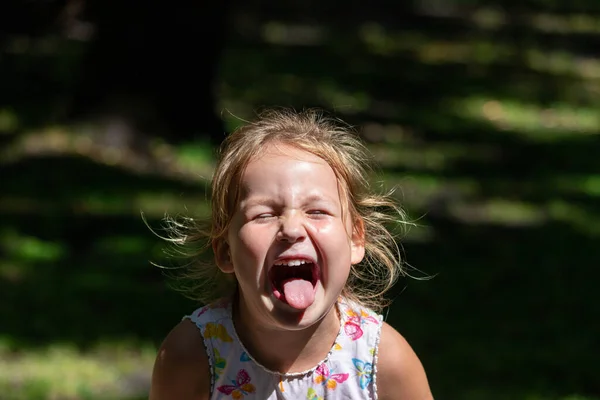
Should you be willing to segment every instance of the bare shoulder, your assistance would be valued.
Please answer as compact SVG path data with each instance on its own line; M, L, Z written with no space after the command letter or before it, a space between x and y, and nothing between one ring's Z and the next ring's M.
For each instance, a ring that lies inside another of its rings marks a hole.
M150 393L150 400L178 399L185 400L204 400L209 398L211 377L209 367L208 359L201 334L199 330L194 323L186 319L174 327L164 340L158 352L153 371Z
M419 359L407 341L393 328L388 324L384 322L382 329L378 352L377 369L377 386L378 398L382 400L432 400L433 398L424 369Z

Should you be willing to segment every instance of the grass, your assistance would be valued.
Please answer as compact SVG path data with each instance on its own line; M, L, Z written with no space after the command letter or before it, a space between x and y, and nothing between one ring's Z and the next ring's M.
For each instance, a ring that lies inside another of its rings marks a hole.
M0 351L0 400L70 399L74 400L85 399L131 399L142 398L147 395L156 350L149 345L118 343L105 343L87 351L81 351L68 344L55 344L42 349L12 350L5 346Z

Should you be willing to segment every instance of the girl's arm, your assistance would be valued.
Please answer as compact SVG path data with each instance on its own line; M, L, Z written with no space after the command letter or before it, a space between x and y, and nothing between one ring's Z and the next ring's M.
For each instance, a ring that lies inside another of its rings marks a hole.
M407 342L396 330L386 323L384 323L382 329L378 352L377 371L377 385L378 399L383 400L432 400L433 398L423 366L415 353Z
M175 399L182 400L208 400L210 395L210 382L211 378L208 361L202 337L197 327L190 320L184 320L177 325L167 336L158 352L154 367L149 400L160 400Z

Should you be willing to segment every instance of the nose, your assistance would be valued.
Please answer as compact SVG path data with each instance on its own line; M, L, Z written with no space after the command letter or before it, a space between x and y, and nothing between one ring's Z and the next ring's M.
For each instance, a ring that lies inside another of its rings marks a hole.
M285 242L293 243L304 240L306 236L306 232L302 222L302 218L295 213L291 213L287 215L284 215L281 219L280 228L277 234L277 240Z

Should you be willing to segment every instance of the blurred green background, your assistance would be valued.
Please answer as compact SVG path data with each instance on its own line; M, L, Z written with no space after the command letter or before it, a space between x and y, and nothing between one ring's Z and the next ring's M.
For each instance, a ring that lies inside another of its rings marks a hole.
M158 232L164 214L206 216L207 183L214 163L214 148L227 133L264 106L323 107L356 126L383 168L379 182L386 188L398 186L397 197L418 224L402 240L408 263L435 278L425 281L406 279L398 283L386 319L406 336L424 362L436 399L600 400L599 356L600 302L596 293L600 274L600 3L594 0L480 1L476 0L348 1L262 1L185 4L76 0L8 1L0 8L0 399L141 399L146 397L156 348L172 326L197 305L169 289L163 273L149 262L175 265L182 261L164 256L164 245L143 223L141 213Z

